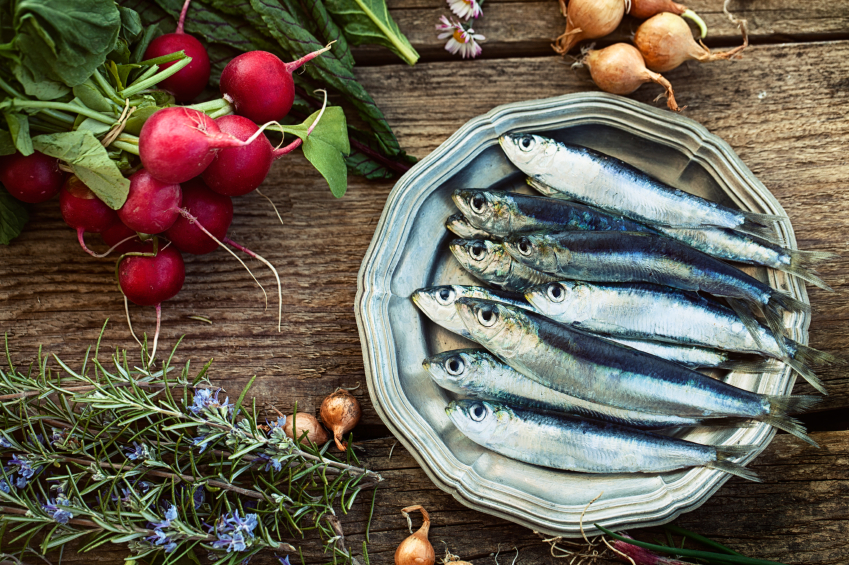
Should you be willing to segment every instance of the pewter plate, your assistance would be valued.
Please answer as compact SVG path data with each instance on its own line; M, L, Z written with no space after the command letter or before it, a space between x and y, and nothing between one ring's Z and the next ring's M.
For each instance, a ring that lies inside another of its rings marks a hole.
M451 396L432 382L420 363L426 356L471 344L428 321L408 298L417 288L439 284L473 282L457 265L446 245L451 236L442 223L456 210L450 198L453 190L460 187L526 190L523 176L504 156L497 142L499 135L516 132L537 133L601 151L619 158L676 187L743 210L787 216L780 204L734 153L729 145L694 121L671 112L605 93L582 93L500 106L468 123L402 177L391 192L359 273L355 307L370 395L380 417L418 461L435 484L467 506L549 534L579 537L581 513L594 498L582 520L587 534L598 533L592 523L612 527L660 525L702 505L730 476L706 467L660 474L585 474L552 470L515 461L480 447L458 432L443 411ZM758 445L758 451L740 462L747 463L766 447L774 435L773 428L760 424L742 429L699 428L683 432L679 436L699 443L734 443ZM787 367L779 373L757 375L730 373L721 377L734 385L765 394L788 394L796 380ZM809 301L803 285L779 271L751 268L746 271L804 301ZM785 320L789 336L806 344L809 315L787 314ZM797 244L788 218L775 224L776 230L793 249Z

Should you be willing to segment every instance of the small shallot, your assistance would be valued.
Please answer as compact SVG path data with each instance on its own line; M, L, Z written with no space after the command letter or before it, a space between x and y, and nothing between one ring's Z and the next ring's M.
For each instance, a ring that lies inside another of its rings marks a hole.
M640 19L647 19L660 13L667 12L675 14L691 20L699 27L703 39L707 34L707 27L704 21L694 12L683 5L670 0L631 0L631 7L627 14Z
M686 61L691 60L706 62L724 59L729 59L744 49L749 44L744 19L741 24L741 29L743 33L743 45L724 52L712 53L707 47L695 41L689 26L686 21L676 14L668 13L661 13L643 22L636 31L634 38L634 42L642 55L648 68L656 72L666 72L676 68Z
M603 37L613 32L620 23L625 13L626 5L626 0L570 0L568 6L564 6L564 0L560 0L561 4L561 9L567 20L565 32L556 39L552 47L558 54L565 55L579 42L583 40Z
M420 504L403 508L401 512L411 526L412 523L408 514L409 512L420 511L423 517L423 523L419 530L409 536L400 544L396 550L394 558L395 565L434 565L436 560L434 549L428 539L430 523L429 516L426 510Z
M294 439L294 433L297 433L299 442L305 442L307 439L315 445L322 445L329 440L328 434L319 422L313 415L306 413L298 413L294 415L287 416L284 428L285 434L290 438ZM303 437L304 432L307 432L306 438Z
M325 398L320 409L321 420L332 432L337 448L343 451L347 450L347 445L343 440L344 435L351 431L359 421L361 414L361 409L359 403L354 396L344 389L340 389Z
M595 84L605 92L622 95L630 94L639 88L643 83L652 82L662 85L666 92L668 108L674 111L680 111L675 99L673 89L669 81L659 74L648 70L638 49L629 44L618 43L602 49L588 51L582 61L588 68Z

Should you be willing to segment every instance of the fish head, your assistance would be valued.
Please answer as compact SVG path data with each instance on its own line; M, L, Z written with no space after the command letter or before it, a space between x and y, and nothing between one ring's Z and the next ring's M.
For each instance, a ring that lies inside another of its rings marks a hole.
M484 239L455 239L449 245L454 256L463 267L475 275L480 275L497 269L506 260L510 260L503 246L499 243Z
M456 333L465 332L465 328L457 313L455 302L462 294L462 288L457 285L444 285L418 289L412 293L411 298L415 305L433 321L442 326Z
M465 435L477 443L486 445L489 441L498 437L499 424L512 418L514 412L508 407L500 404L477 400L457 400L450 402L446 408L446 413L454 425Z
M484 230L474 227L462 213L452 214L446 221L445 225L447 229L459 237L466 239L471 239L486 238L488 233Z
M486 368L490 362L489 354L483 351L474 349L463 349L446 352L432 356L424 360L423 366L429 373L432 379L441 387L454 392L465 394L480 392L480 385L486 382Z
M499 138L499 142L504 152L510 161L526 174L534 175L545 170L548 166L552 155L557 151L556 142L548 138L532 134L507 134Z
M476 298L464 297L456 301L457 311L462 321L472 338L500 356L505 355L509 357L511 351L520 345L527 332L528 321L527 316L520 308L500 303Z
M510 255L521 263L543 272L556 273L559 260L557 248L545 232L526 234L517 234L504 241L503 246Z
M582 313L592 306L587 286L579 281L564 281L545 283L528 289L525 294L527 300L544 315L552 317L558 317L562 322L564 317L578 322L583 317Z
M466 189L456 189L453 194L453 200L462 213L468 220L470 224L488 232L502 234L511 232L511 212L510 199L505 193L497 191Z

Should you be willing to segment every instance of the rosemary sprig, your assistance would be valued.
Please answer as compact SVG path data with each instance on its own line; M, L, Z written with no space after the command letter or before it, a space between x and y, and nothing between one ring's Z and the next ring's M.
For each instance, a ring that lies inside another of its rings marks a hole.
M159 554L166 565L205 550L222 563L233 565L261 551L294 552L297 540L311 530L318 530L334 562L353 563L336 513L349 511L360 491L381 481L380 475L327 454L332 441L323 446L297 444L282 431L285 418L259 425L254 401L249 408L244 401L247 387L235 405L208 381L209 362L192 378L188 361L179 371L171 365L176 347L160 370L153 369L144 343L141 353L141 366L130 366L125 350L112 354L109 368L99 359L99 338L93 353L90 347L79 370L75 370L53 355L59 370L54 370L40 348L35 362L24 373L13 365L6 340L8 370L0 369L0 475L0 530L21 548L18 557L33 551L43 554L81 537L84 552L106 543L127 544L133 559L150 559Z

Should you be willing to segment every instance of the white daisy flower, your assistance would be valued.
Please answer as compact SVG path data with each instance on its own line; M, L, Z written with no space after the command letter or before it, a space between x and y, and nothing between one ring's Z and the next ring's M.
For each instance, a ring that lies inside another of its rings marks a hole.
M445 49L453 54L460 53L463 58L473 58L481 54L482 50L478 42L486 39L482 34L476 34L473 29L457 21L453 21L442 15L440 18L441 23L436 25L436 31L443 32L438 35L438 39L448 39Z
M450 8L455 15L466 20L473 18L479 18L482 14L482 5L484 0L446 0Z

